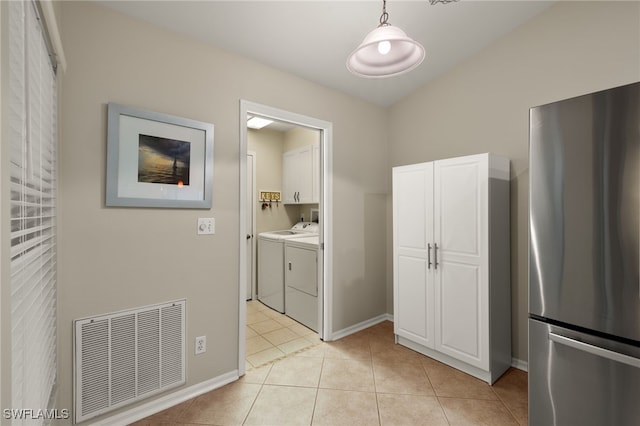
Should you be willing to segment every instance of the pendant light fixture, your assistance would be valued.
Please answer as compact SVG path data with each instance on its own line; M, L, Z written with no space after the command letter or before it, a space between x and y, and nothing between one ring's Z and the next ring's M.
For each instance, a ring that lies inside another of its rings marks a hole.
M370 32L350 56L347 61L347 68L355 75L368 78L381 78L395 76L412 70L422 63L426 54L422 45L409 37L403 30L388 23L388 14L386 10L386 0L383 0L383 9L379 26Z

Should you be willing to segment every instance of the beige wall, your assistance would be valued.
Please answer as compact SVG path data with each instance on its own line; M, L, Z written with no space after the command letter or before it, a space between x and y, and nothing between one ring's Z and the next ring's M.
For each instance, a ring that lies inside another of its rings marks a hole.
M366 201L373 195L386 193L386 111L306 81L119 14L91 2L63 2L61 24L68 67L63 82L60 153L59 348L60 407L72 407L72 319L180 298L187 298L187 385L199 383L236 369L238 357L239 149L239 100L244 99L333 122L334 235L334 274L333 325L335 331L385 313L385 273L374 277L364 271L369 263L384 264L385 249L365 247L366 226L382 229L386 222L385 204ZM212 210L189 210L105 208L106 104L111 101L215 124L215 157ZM216 235L196 236L197 217L216 217ZM206 335L209 343L206 354L193 356L194 336ZM362 293L376 303L362 303Z
M266 231L287 229L294 225L299 219L300 213L300 205L285 205L281 203L272 203L270 208L262 209L262 204L259 200L259 191L282 191L282 156L284 151L285 133L266 129L256 130L249 129L247 133L247 150L256 153L256 168L255 172L256 186L256 193L254 199L256 206L256 234Z
M640 2L602 2L560 2L538 17L391 108L389 151L392 166L483 152L492 152L511 158L511 211L512 313L513 357L527 361L528 245L528 112L531 107L640 80ZM391 265L390 249L387 264ZM428 60L421 66L429 66ZM391 287L391 274L388 280Z
M285 132L284 151L295 150L293 149L301 148L306 146L320 143L320 131L299 126L298 126Z

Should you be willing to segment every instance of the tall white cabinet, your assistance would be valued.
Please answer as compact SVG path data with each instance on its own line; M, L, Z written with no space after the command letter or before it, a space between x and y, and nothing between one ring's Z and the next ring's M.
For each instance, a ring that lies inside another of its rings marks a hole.
M398 343L466 372L491 384L511 366L511 320L509 226L509 160L489 153L396 167L393 168L393 256L394 278L394 329Z

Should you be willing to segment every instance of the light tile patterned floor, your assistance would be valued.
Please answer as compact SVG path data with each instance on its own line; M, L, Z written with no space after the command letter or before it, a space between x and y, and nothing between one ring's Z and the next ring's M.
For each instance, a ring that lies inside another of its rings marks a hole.
M256 300L247 302L246 349L246 370L259 366L320 343L318 334L290 318L264 305Z
M492 386L452 368L394 343L392 322L384 322L335 342L321 342L309 348L255 368L247 368L247 374L238 381L190 400L136 423L136 426L162 425L367 425L528 425L527 373L512 368L496 383Z

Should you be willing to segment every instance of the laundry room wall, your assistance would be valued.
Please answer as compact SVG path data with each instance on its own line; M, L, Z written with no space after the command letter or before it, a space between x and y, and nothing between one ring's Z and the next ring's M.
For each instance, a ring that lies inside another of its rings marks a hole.
M298 126L284 132L284 151L294 150L295 149L314 144L319 144L320 140L320 131L299 126Z
M295 224L300 216L300 206L294 205L286 205L274 202L265 207L263 203L259 201L259 191L282 191L282 178L283 168L282 163L286 132L264 129L248 129L247 136L247 149L256 153L256 168L255 172L256 184L254 200L256 204L256 232L259 233L271 230L289 229Z

